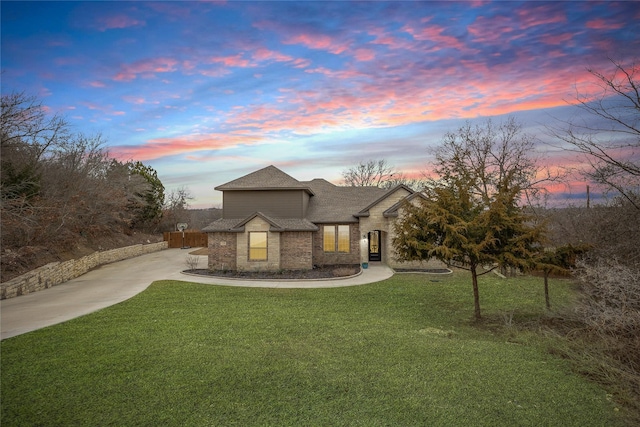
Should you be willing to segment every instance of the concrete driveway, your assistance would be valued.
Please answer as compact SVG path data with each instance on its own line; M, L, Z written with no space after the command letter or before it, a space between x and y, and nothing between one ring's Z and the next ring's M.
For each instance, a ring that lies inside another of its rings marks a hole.
M145 290L155 280L180 280L214 285L275 288L319 288L353 286L376 282L393 276L393 271L384 265L372 265L360 275L352 278L316 281L253 281L212 278L184 274L180 271L187 269L186 259L189 251L178 249L165 250L102 266L66 283L41 291L0 301L0 316L1 340L72 319L124 301ZM200 256L199 268L206 268L206 256Z

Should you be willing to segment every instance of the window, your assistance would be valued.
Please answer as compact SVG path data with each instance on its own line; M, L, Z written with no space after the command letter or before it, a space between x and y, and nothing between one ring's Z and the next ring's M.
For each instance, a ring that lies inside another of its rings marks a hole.
M325 252L331 252L350 253L350 234L349 225L332 225L330 226L324 226L323 233L323 247Z
M347 253L351 252L350 251L349 225L337 225L338 231L338 252Z
M249 232L249 261L267 261L267 232Z
M324 236L323 240L324 244L324 252L335 252L335 226L324 226Z

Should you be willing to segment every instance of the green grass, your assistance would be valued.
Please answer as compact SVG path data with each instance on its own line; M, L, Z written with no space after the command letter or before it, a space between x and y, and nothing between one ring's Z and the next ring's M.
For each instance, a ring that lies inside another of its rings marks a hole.
M146 291L128 301L84 317L1 342L2 426L160 426L302 426L610 426L622 423L604 390L571 372L568 362L549 355L544 340L530 333L511 331L503 325L513 315L519 322L541 315L544 305L541 278L501 280L494 276L484 276L480 285L484 324L473 324L472 286L466 273L443 277L401 274L381 283L351 288L295 290L220 287L171 281L156 282ZM571 294L569 283L555 280L552 284L552 302L566 302Z

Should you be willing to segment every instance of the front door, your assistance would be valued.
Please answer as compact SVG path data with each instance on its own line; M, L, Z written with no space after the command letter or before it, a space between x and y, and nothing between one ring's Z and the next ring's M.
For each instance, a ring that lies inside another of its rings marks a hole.
M368 233L369 249L369 261L381 261L381 255L380 234L380 230L375 230Z

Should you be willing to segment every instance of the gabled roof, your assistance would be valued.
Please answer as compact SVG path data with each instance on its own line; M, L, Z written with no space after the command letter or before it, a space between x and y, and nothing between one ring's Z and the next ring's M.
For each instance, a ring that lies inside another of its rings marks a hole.
M306 219L292 218L272 218L260 212L255 212L247 217L238 219L220 219L212 223L208 226L202 229L203 232L244 232L244 226L252 220L258 217L262 219L270 225L270 231L276 232L293 231L317 231L318 227Z
M369 216L369 209L381 202L400 189L404 189L410 194L414 194L413 190L403 185L387 190L376 187L353 187L337 186L323 179L316 179L309 181L299 181L273 166L269 166L214 188L221 191L251 190L304 190L314 197L309 197L305 218L272 218L258 212L247 218L227 219L218 220L207 227L202 231L219 231L240 232L244 231L244 224L259 215L270 223L273 231L290 230L297 230L302 231L319 229L313 224L334 223L357 223L360 217ZM394 217L394 212L390 210L389 215Z
M400 184L387 191L387 192L367 206L353 216L360 217L369 217L369 210L373 207L381 202L396 192L402 189L406 190L411 196L415 192L404 184Z
M272 219L268 216L260 212L256 212L236 224L236 228L244 227L249 222L257 217L261 218L265 221L271 226L270 231L284 231L280 225L279 225Z
M277 189L286 190L293 190L297 189L306 191L310 194L314 194L309 187L272 165L269 166L214 188L217 190L225 191L232 190L273 190Z

